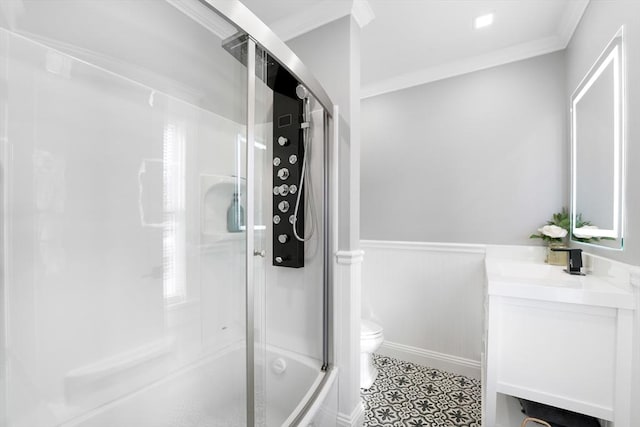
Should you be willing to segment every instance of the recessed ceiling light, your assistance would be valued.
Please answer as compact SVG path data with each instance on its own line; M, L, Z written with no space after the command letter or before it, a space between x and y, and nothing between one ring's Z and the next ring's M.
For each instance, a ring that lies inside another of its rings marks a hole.
M474 29L478 29L492 25L494 17L494 13L489 13L487 14L481 15L475 18L474 23Z

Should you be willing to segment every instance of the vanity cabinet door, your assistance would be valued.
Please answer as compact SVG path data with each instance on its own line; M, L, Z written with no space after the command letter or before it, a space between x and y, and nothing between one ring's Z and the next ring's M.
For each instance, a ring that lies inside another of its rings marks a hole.
M544 396L544 400L537 398L541 403L557 404L559 399L575 405L575 411L583 412L582 404L586 404L611 409L613 405L613 393L615 373L616 309L596 307L513 299L508 299L501 306L501 315L504 321L500 322L501 350L498 354L504 356L498 366L498 382L503 387L516 386Z
M487 378L489 390L563 408L613 422L616 405L616 382L620 373L617 369L617 352L620 309L494 296L490 300L490 315L488 351L488 370L491 378Z

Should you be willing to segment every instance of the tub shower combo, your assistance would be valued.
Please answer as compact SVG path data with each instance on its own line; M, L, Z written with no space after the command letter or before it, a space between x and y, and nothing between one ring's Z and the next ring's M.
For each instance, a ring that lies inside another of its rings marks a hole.
M329 221L333 147L333 106L323 89L285 44L239 2L228 0L101 0L37 1L22 0L0 3L0 140L2 215L2 298L0 372L0 427L105 426L165 427L291 425L310 419L334 372L332 357L330 263L333 225Z

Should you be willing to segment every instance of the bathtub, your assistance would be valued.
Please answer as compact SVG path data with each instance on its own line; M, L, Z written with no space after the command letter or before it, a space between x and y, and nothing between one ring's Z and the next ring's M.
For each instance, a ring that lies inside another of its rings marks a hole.
M245 377L245 345L235 344L137 391L121 397L86 413L76 416L59 425L66 427L227 427L246 425ZM306 356L269 346L264 353L256 354L256 424L271 426L290 425L305 408L305 401L311 397L311 390L321 383L325 374L320 371L321 362ZM304 420L313 420L313 414L307 414ZM317 411L317 404L311 407Z

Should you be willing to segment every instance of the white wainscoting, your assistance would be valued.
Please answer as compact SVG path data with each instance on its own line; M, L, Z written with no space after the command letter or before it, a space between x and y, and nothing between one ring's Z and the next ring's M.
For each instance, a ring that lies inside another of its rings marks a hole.
M479 378L483 327L483 310L486 281L484 267L485 251L493 246L465 244L381 241L362 240L360 244L365 256L362 265L362 316L380 323L384 327L385 342L378 353L457 373ZM586 270L590 272L597 268L604 269L614 282L622 281L640 288L640 267L620 264L585 253ZM633 367L631 399L635 402L640 394L640 310L636 309L634 322ZM512 401L502 402L500 412L507 412L520 422L518 405ZM640 408L633 407L631 425L640 425ZM636 291L636 306L640 307L640 291Z
M640 398L640 268L635 268L630 275L630 284L635 287L636 305L636 309L634 315L634 334L632 368L632 381L631 402L638 402ZM640 405L632 404L632 414L631 412L632 425L640 425Z
M485 245L438 243L377 241L362 240L361 248L365 253L362 268L362 316L378 322L384 329L385 342L377 353L480 379L480 359L483 328L483 305L485 290L484 256Z

